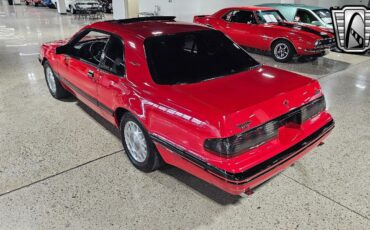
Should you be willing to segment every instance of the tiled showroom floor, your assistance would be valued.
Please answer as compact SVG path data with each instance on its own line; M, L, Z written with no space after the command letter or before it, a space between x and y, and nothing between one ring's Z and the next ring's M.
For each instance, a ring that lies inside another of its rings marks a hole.
M0 229L219 229L370 229L370 57L331 53L313 62L296 62L288 64L277 64L269 57L257 54L251 54L261 62L297 72L320 79L326 96L329 109L336 121L336 127L325 144L310 153L292 167L261 186L252 196L239 197L231 196L180 170L170 167L148 174L141 173L132 166L124 154L117 131L84 105L73 99L58 101L51 97L45 84L43 70L37 59L40 43L68 37L79 29L86 21L73 19L70 15L59 16L53 9L21 6L8 6L7 1L0 0Z

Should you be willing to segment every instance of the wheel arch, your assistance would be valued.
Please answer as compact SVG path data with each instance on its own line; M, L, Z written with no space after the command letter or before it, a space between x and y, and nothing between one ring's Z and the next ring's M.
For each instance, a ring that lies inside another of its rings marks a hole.
M46 57L44 57L41 61L41 63L42 67L45 63L46 62L48 61Z
M120 123L122 118L124 114L128 113L132 114L133 113L128 110L122 107L118 107L114 112L114 116L117 127L120 127Z

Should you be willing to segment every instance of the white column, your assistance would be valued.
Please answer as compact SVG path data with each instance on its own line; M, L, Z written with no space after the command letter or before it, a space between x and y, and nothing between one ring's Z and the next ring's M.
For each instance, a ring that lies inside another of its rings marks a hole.
M112 1L113 13L113 19L117 20L122 19L128 18L127 17L127 0L114 0Z
M58 13L62 14L66 14L67 13L66 10L65 0L57 0L57 9Z

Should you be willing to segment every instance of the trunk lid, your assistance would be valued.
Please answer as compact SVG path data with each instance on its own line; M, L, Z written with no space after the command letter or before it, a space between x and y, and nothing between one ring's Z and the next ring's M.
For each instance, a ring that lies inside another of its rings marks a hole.
M297 74L267 66L262 66L255 69L248 71L224 77L214 79L194 84L175 85L169 88L176 93L188 98L204 107L205 111L219 114L223 118L219 122L219 126L221 137L228 137L242 132L265 123L309 102L319 96L320 88L319 84L314 80Z

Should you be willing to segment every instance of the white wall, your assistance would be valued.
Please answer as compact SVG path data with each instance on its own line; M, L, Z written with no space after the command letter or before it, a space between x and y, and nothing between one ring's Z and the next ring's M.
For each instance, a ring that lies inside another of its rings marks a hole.
M300 3L310 5L322 6L328 8L332 6L340 6L348 4L363 4L367 5L369 0L139 0L139 12L154 12L154 6L156 5L160 6L160 15L171 15L176 16L178 21L192 21L194 15L211 14L222 8L233 6L249 5L253 5L265 3Z
M194 15L205 14L211 14L222 8L233 6L249 5L253 5L265 3L280 3L281 0L139 0L139 12L154 12L154 6L159 5L161 10L160 11L160 15L171 15L176 16L178 20L183 21L192 21ZM284 0L282 1L290 2L294 0Z
M127 11L125 7L126 3L127 5L127 0L114 0L112 1L113 13L113 19L117 20L119 19L123 19L127 18Z
M366 5L368 4L368 0L329 0L331 1L325 0L295 0L296 3L309 5L320 6L327 8L334 6L353 5Z

